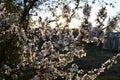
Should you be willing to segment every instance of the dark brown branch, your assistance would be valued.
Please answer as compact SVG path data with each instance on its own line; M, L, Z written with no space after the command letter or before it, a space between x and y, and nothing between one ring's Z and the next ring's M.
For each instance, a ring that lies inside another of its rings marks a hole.
M29 3L31 4L29 4L27 9L26 10L26 6L21 17L20 22L21 23L22 23L26 20L26 16L29 14L30 8L31 10L34 5L38 0L34 0Z

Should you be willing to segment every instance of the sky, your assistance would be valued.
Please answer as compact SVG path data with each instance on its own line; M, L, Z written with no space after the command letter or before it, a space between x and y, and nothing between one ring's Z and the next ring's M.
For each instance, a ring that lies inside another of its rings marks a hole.
M113 3L113 1L116 1L115 6L114 4L115 8L109 7L111 6L106 6L107 12L107 17L106 21L107 21L109 19L107 18L112 18L113 17L119 13L120 13L120 8L119 4L120 6L120 1L119 0L103 0L109 3L111 3L109 2ZM99 6L99 2L97 3L96 4L92 6L92 11L91 15L92 13L91 18L91 20L93 23L96 16L94 15L96 15L98 11L101 7ZM92 24L94 25L95 23ZM108 23L106 22L104 22L106 23Z
M120 6L120 1L118 0L104 0L104 1L109 3L113 3L116 1L116 3L114 4L115 8L113 8L109 6L105 7L107 8L108 15L107 13L109 19L109 16L111 18L119 13L120 13L120 9L119 4ZM43 20L44 19L47 17L51 17L51 12L47 12L47 7L45 6L46 3L50 5L51 5L52 1L54 1L54 2L59 0L50 0L50 1L45 3L45 4L41 5L40 8L44 9L40 12L39 10L35 10L38 12L38 16L34 16L33 17L32 16L33 20L37 20L39 17L40 16L42 16ZM96 15L99 10L101 7L101 5L105 5L101 2L96 2L93 6L91 0L89 0L89 2L92 6L91 14L90 21L92 22L93 26L94 27L96 23L95 22ZM73 8L75 7L74 4L74 3L70 3L69 5L72 9ZM75 23L77 24L81 23L76 19L71 20L74 22L78 22L79 23ZM82 11L78 10L78 13L82 14L80 16L82 17L83 16ZM55 23L53 23L49 24L53 27L56 26ZM60 14L61 12L60 8L56 11L59 11L56 13ZM57 5L56 4L56 3L52 5L53 6ZM73 22L72 25L74 25ZM70 0L67 1L69 2ZM102 0L98 0L100 1ZM59 7L61 7L60 5ZM106 21L105 23L107 23Z

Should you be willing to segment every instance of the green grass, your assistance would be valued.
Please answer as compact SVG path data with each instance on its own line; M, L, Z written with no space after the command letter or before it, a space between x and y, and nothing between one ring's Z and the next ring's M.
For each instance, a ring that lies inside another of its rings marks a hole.
M75 58L75 63L77 63L78 64L80 69L82 68L83 69L87 72L89 70L93 70L95 68L99 68L101 65L103 63L107 60L111 58L118 53L107 51L105 51L98 47L91 45L89 45L86 47L87 51L87 56L81 59ZM98 78L94 80L120 80L120 69L119 71L120 67L120 62L116 63L118 64L113 65L110 69L104 71L106 72L102 73L99 77L98 75Z
M103 76L101 77L100 77L94 80L120 80L120 77L116 76Z

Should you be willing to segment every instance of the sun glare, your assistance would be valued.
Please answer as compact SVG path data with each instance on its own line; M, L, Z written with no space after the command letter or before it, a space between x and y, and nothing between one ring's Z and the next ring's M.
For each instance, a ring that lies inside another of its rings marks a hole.
M42 18L43 23L45 20L46 22L46 18L48 18L50 20L54 20L58 17L53 17L53 15L51 11L47 11L46 9L42 11L36 11L38 12L38 16L32 16L32 18L35 22L36 20L36 24L34 28L38 27L39 26L38 21L39 20L37 20L40 15ZM78 19L78 18L82 18L84 16L82 12L82 9L78 9L77 11L76 9L76 14L75 14L77 18L73 18L72 18L70 23L68 23L68 25L70 29L73 28L79 28L80 26L81 20L83 19ZM90 4L92 5L91 14L89 19L89 23L90 21L92 23L92 27L95 27L96 26L96 22L95 21L97 13L101 7L98 3L94 4L95 5ZM55 28L58 24L59 26L60 27L64 27L65 26L67 22L65 21L67 20L61 17L57 20L58 21L52 22L49 24L52 28ZM62 8L59 4L59 7L55 9L55 15L57 16L61 16L62 14ZM72 10L73 9L75 8L75 4L74 3L70 3L69 6ZM108 13L108 17L112 15L113 17L113 13L109 13ZM107 24L107 22L106 22L108 18L104 21L105 25L104 26L108 25ZM107 6L108 12L111 12L109 11L112 10L112 11L114 10L110 8L110 10ZM42 6L43 8L45 7L43 6ZM115 13L117 10L114 12Z

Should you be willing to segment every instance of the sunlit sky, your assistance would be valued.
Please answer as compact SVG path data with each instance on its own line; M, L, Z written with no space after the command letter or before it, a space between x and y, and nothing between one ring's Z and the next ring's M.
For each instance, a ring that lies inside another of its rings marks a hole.
M41 9L44 9L42 11L36 10L38 12L38 16L33 16L33 18L32 16L33 20L37 20L39 17L40 16L44 19L47 17L53 19L55 18L51 17L51 12L47 11L47 7L45 5L46 3L50 5L53 6L58 5L55 3L52 5L51 5L52 1L59 1L57 0L51 0L47 2L40 6ZM119 0L103 0L109 3L115 3L113 2L116 1L116 3L114 4L115 8L113 8L109 6L105 7L107 8L107 10L108 14L107 12L108 18L110 17L111 18L119 13L120 13L120 9L119 4L120 6L120 1ZM98 2L94 3L96 4L92 4L91 0L89 0L90 5L93 5L91 6L92 8L91 12L91 16L89 20L91 22L92 22L94 28L95 24L95 20L97 13L101 7L101 5L105 5L101 2L102 3ZM76 25L80 23L79 19L75 18L71 20L73 21L72 22L69 27L73 28L72 27L74 28L76 26L78 26ZM72 8L76 7L75 6L74 2L70 3L68 2L71 0L65 0L67 1L67 5L68 3L70 7ZM60 8L59 7L56 13L56 14L60 15L61 13L61 8L60 10L61 6L59 6ZM82 18L83 14L82 15L82 10L78 10L77 13L81 14L78 16ZM57 25L53 22L49 24L52 26L50 27L54 27ZM82 5L85 3L81 4ZM105 23L107 23L106 21Z

